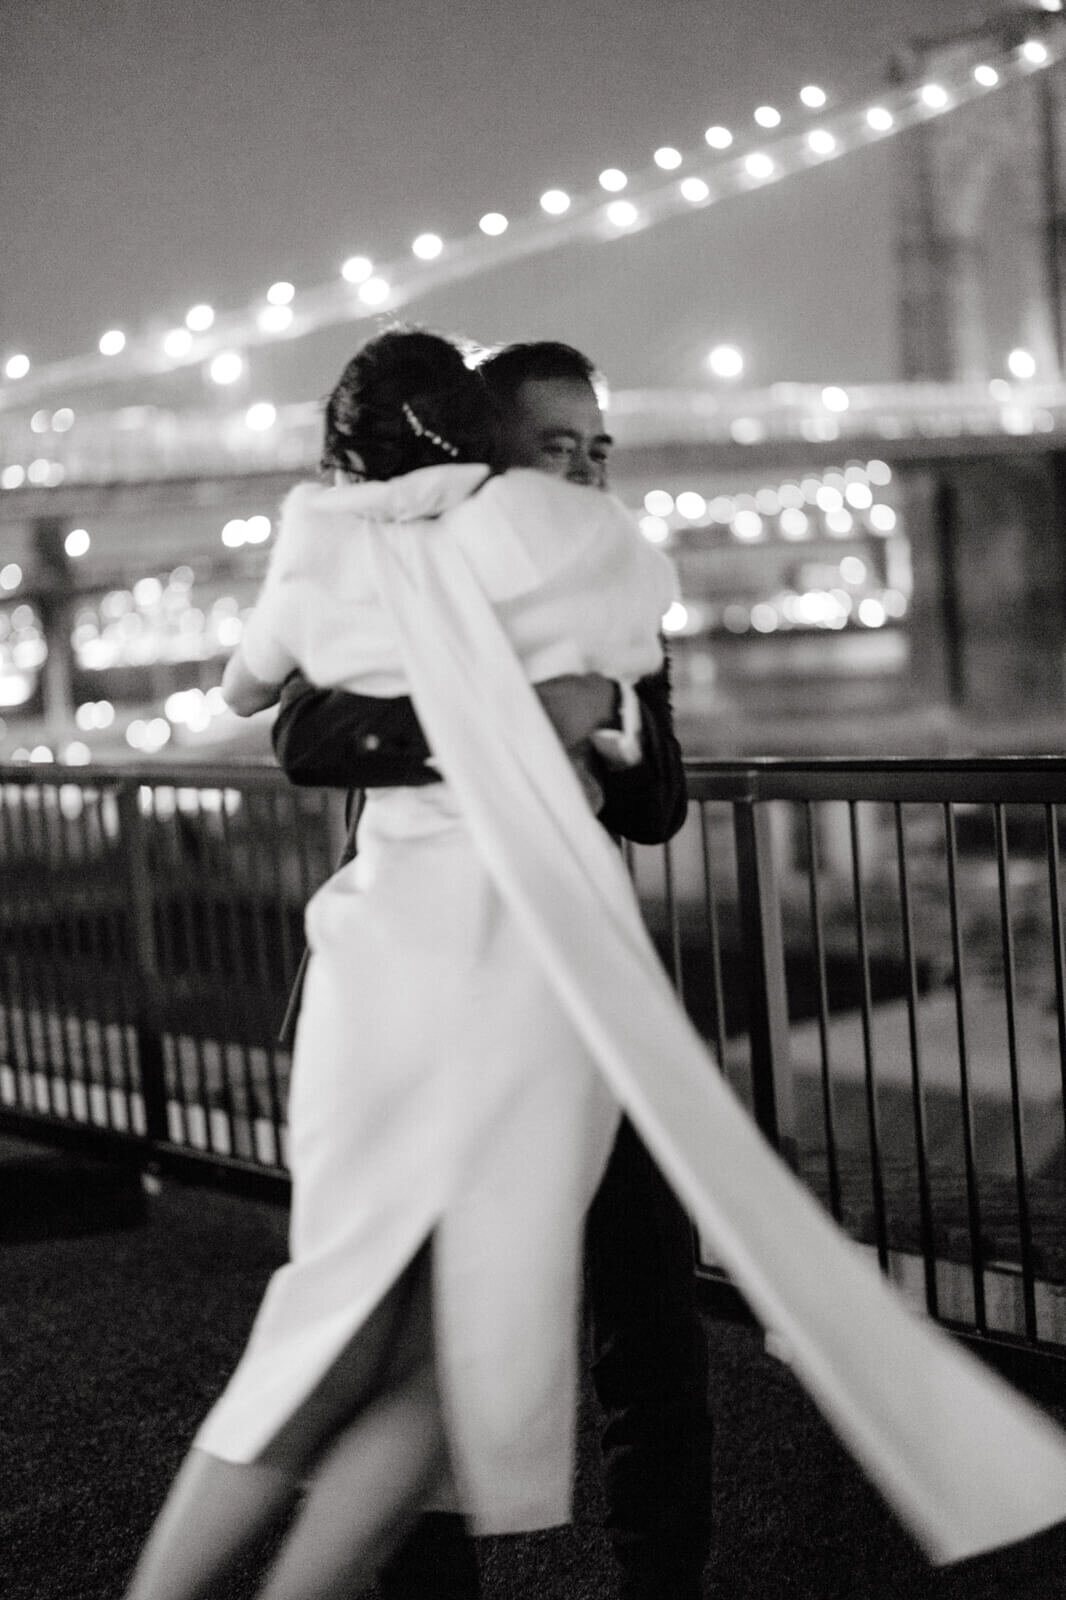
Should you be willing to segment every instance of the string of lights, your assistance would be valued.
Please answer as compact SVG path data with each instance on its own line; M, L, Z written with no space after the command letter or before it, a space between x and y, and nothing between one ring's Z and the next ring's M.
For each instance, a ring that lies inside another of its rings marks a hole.
M4 359L0 411L19 408L63 392L202 364L214 382L224 386L241 378L251 348L397 309L432 291L581 239L611 240L783 180L945 114L1060 61L1066 51L1066 23L1047 16L1038 36L992 55L975 53L935 81L908 82L879 96L830 111L827 91L811 83L799 90L798 110L785 114L771 104L758 106L746 131L715 124L706 128L701 149L685 151L669 145L656 149L650 165L633 174L613 166L604 167L594 185L574 194L560 187L545 188L534 211L514 222L498 210L486 211L472 231L450 240L428 230L415 236L408 254L380 264L362 253L347 257L335 279L301 290L279 279L254 304L223 313L199 302L162 339L110 329L101 334L97 351L34 368L28 355L16 351ZM1061 11L1062 0L1040 0L1044 12Z

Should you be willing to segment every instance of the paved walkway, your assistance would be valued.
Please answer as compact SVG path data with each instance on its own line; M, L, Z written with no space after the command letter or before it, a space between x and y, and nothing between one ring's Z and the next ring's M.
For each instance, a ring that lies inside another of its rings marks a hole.
M285 1216L277 1207L168 1181L151 1197L97 1166L0 1138L0 1351L4 1396L0 1409L0 1600L118 1600L139 1545L196 1424L224 1382L242 1346L266 1277L284 1256ZM765 1354L755 1329L708 1319L713 1404L718 1426L717 1549L706 1578L707 1600L911 1600L1046 1600L1066 1594L1066 1530L1057 1530L1026 1548L944 1573L931 1573L829 1434L788 1373ZM584 1408L575 1526L532 1537L485 1541L481 1550L486 1600L613 1600L613 1567L601 1533L592 1403ZM224 1600L245 1600L252 1587L237 1582ZM1066 1421L1066 1395L1050 1405Z

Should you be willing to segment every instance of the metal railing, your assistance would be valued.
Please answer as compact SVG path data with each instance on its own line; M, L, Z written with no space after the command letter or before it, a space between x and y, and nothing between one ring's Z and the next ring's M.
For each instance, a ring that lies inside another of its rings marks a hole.
M975 761L765 760L690 763L690 818L669 848L629 847L630 862L656 944L712 1053L767 1135L843 1226L931 1314L990 1345L1066 1354L1066 971L1060 873L1066 759L1025 757ZM88 770L0 767L0 1128L101 1147L132 1162L205 1169L281 1194L286 1187L284 1107L290 1058L275 1038L302 944L301 908L334 861L343 829L341 796L292 789L277 772L249 767Z

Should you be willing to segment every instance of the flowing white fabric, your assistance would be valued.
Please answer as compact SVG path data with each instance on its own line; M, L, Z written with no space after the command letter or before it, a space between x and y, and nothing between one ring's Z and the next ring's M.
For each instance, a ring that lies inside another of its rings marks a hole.
M934 1562L953 1561L1021 1539L1066 1517L1066 1437L1043 1414L904 1302L775 1155L725 1082L676 999L648 937L617 853L587 810L577 781L482 588L444 522L435 529L380 523L369 536L377 588L390 614L416 705L438 762L465 811L480 853L614 1091L667 1176L762 1322L782 1340L796 1374L857 1460Z

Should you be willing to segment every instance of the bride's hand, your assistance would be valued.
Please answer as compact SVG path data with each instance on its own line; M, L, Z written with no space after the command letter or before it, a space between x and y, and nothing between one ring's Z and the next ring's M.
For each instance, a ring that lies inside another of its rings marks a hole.
M585 744L596 729L612 725L617 719L619 687L615 681L594 673L581 675L571 674L547 680L534 687L562 743L569 751Z

